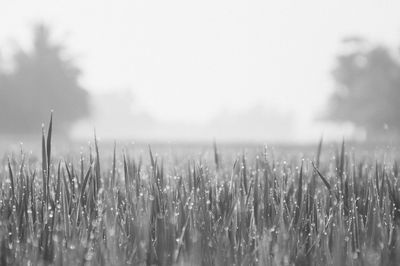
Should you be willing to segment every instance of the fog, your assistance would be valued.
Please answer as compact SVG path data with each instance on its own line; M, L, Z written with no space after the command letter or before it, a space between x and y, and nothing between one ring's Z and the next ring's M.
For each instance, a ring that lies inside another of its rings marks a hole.
M350 139L359 141L397 139L399 114L396 107L400 88L399 54L400 19L396 11L400 9L400 3L393 1L340 1L329 3L317 1L203 1L198 3L183 1L60 1L4 1L0 10L0 99L0 135L11 136L40 135L42 123L48 122L50 111L54 109L55 125L63 137L79 141L90 139L95 129L99 137L105 139L125 139L141 141L211 141L311 143L316 143L321 136L328 140Z

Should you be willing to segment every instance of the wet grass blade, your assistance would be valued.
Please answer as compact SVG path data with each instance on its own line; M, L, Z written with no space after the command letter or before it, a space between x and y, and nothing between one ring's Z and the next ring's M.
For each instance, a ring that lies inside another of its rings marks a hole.
M213 144L214 158L214 162L216 166L217 172L220 168L219 155L218 153L216 141L214 139Z
M11 186L12 198L14 202L14 204L16 203L15 190L14 179L12 170L10 160L8 157L8 167L9 175Z
M42 173L43 181L42 179L43 185L43 202L45 202L47 198L47 162L46 147L45 134L44 125L42 125Z
M49 125L47 137L46 148L47 148L46 152L47 156L47 171L48 177L50 176L50 172L51 156L51 145L52 137L53 119L53 112L51 112L50 120Z
M101 174L100 161L100 157L99 152L98 143L96 135L96 132L94 132L95 149L96 157L95 171L96 179L96 187L95 196L97 196L97 194L100 189L101 185Z
M148 146L150 159L151 165L153 167L153 171L155 171L155 162L152 152L150 145Z
M323 139L322 135L321 137L318 145L315 164L318 169L320 165L320 160L322 151Z
M127 198L130 197L130 192L129 194L130 189L130 185L129 178L128 168L125 153L123 157L124 169L124 176L125 186L126 196Z
M317 173L318 175L321 179L329 191L331 191L331 187L329 183L326 179L319 171L315 166L313 162L312 161L312 165L314 169Z
M339 170L338 168L339 173L338 173L340 180L340 193L344 193L344 179L343 181L344 176L344 172L345 156L345 142L343 137L341 148L340 158L339 165Z
M73 172L69 170L68 164L64 161L64 165L67 172L67 174L70 186L71 191L71 195L74 195L75 197L75 183L74 178L72 173ZM65 186L67 186L66 189L68 189L68 186L66 180L65 182Z
M300 169L298 185L297 191L296 204L295 209L294 224L297 225L299 220L300 212L301 214L302 198L302 192L303 174L303 160Z
M93 165L91 165L87 171L82 184L81 190L80 201L81 199L81 204L83 204L84 196L85 189L88 182L90 175L91 177L91 172Z

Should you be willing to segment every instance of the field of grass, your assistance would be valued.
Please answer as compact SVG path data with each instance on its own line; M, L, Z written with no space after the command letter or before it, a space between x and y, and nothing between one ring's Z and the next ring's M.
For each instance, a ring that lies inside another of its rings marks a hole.
M52 121L47 131L43 132L41 156L37 158L23 151L5 156L0 171L0 265L257 265L400 265L399 231L400 201L399 167L393 155L379 156L367 153L360 157L343 143L337 147L322 150L322 140L312 155L292 154L275 155L270 149L262 147L243 152L226 151L216 144L207 152L191 155L189 150L175 156L173 152L166 158L157 154L150 146L144 154L135 155L117 145L106 155L96 138L84 153L68 154L62 157L52 155Z

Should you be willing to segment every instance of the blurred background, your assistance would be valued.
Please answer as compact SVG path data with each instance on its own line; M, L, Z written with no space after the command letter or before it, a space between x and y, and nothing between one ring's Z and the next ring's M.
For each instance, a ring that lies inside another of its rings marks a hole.
M49 120L50 110L54 110L56 138L72 141L92 139L94 128L100 139L171 142L209 142L215 139L221 142L266 142L296 144L316 143L322 135L328 142L344 139L358 141L399 141L400 125L400 2L383 0L327 1L310 0L300 1L234 1L230 0L196 1L173 0L169 1L105 1L3 0L0 9L0 139L40 139L41 125Z

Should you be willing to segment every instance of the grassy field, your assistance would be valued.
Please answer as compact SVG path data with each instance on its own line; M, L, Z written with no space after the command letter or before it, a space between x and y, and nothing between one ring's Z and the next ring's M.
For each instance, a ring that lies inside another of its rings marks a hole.
M312 152L293 151L280 153L264 146L252 146L248 148L213 145L208 149L192 149L187 147L178 151L168 150L160 155L150 146L138 153L117 145L103 150L96 139L82 153L52 154L52 121L47 131L43 133L40 157L21 151L5 155L0 172L0 265L250 265L400 265L399 231L400 201L399 167L396 161L396 152L384 148L381 153L359 152L343 144L323 148L322 140Z

